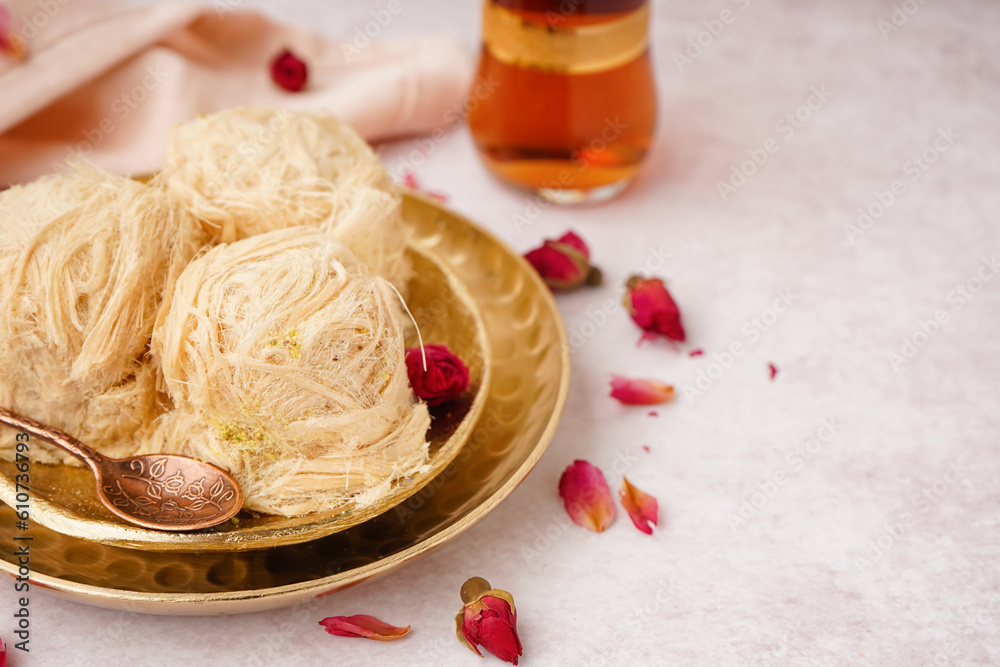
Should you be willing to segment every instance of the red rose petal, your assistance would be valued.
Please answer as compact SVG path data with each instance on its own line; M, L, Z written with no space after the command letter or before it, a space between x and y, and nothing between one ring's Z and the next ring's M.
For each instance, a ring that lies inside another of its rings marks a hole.
M643 445L642 448L645 452L649 453L651 451L649 446L647 445Z
M589 263L590 252L586 243L577 235L571 231L566 233L558 239L546 239L541 247L529 251L524 256L553 291L566 291L574 289L584 284L597 285L602 281L600 271Z
M646 279L639 276L631 276L626 283L627 292L623 300L634 322L645 332L640 342L648 337L661 335L673 341L684 342L686 337L678 307L661 279L657 278Z
M586 277L587 266L585 258L572 255L575 251L567 252L556 243L546 241L543 246L525 254L525 258L553 290L568 290L582 284Z
M558 239L558 242L576 249L588 259L590 258L590 253L589 248L582 238L570 231Z
M359 637L382 641L391 641L399 639L409 631L410 626L400 627L392 626L370 615L355 615L350 617L340 616L329 617L318 622L332 635L346 637Z
M694 357L701 356L705 353L704 352L700 347L689 352L689 357Z
M0 4L0 51L9 50L10 42L9 34L11 31L11 16L8 9L2 4Z
M652 410L648 412L648 416L653 417L659 417L659 415L658 411L654 410Z
M769 363L770 378L773 382L778 372L778 368L773 363Z
M482 654L476 646L481 646L500 659L516 665L523 650L516 628L516 612L513 605L513 599L508 592L496 589L485 591L473 599L466 598L464 585L463 588L463 600L468 600L456 618L458 639L481 657ZM482 580L482 585L489 586L488 582ZM469 579L466 585L474 580Z
M468 389L470 380L468 369L462 360L444 345L431 344L423 346L423 353L419 347L407 349L404 354L409 380L415 394L430 406L434 406L459 396ZM424 366L424 358L426 354L426 370Z
M510 606L502 599L490 595L486 595L479 601L483 608L479 615L479 623L476 635L477 642L498 658L517 666L519 657L523 651L516 629L516 615L512 613Z
M619 493L622 505L629 515L634 525L643 533L652 534L652 529L649 524L658 525L658 506L657 501L654 497L639 490L630 483L627 478L623 478L623 485Z
M654 379L629 379L613 374L611 382L612 388L610 396L627 405L652 405L664 403L674 399L674 387Z
M600 469L584 460L577 460L565 469L559 481L559 494L563 499L568 514L576 524L599 533L604 531L611 523L614 517L614 507L609 487Z
M283 89L290 92L298 92L305 88L308 78L308 67L304 61L287 49L277 55L271 64L271 75L274 82Z

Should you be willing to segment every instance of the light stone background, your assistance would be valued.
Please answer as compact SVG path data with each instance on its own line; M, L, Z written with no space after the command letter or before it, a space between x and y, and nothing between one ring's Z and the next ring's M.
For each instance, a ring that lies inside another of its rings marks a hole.
M450 194L451 204L523 251L572 227L590 242L608 280L604 288L558 297L568 330L578 333L568 405L559 431L538 467L503 505L458 539L394 575L325 598L318 607L218 618L134 616L66 602L32 590L32 654L12 656L11 665L483 665L452 637L459 587L466 576L481 575L514 593L526 665L1000 665L1000 548L998 544L1000 399L1000 278L988 262L1000 259L998 178L1000 174L1000 5L986 0L909 0L912 17L884 36L877 22L891 20L892 2L856 0L834 2L654 0L654 46L661 106L659 135L647 169L629 194L603 207L534 210L530 199L502 188L480 167L465 127L451 133L416 171L424 186ZM562 469L577 457L626 475L661 502L661 526L651 538L636 531L622 511L609 531L600 535L565 525L556 487ZM620 296L614 284L653 261L680 303L695 359L659 343L636 348L637 329L620 310L603 317L600 304ZM376 39L442 31L462 36L472 53L478 39L477 1L404 0L405 10ZM333 37L348 36L386 1L308 2L244 3ZM653 419L643 408L624 408L606 396L611 373L663 378L681 389L702 377L703 394L682 396ZM369 613L414 629L395 644L329 637L316 623L326 615ZM736 19L680 72L672 55L727 7ZM779 149L724 201L717 184L770 137ZM849 227L898 178L906 188L867 229ZM792 134L778 122L809 100L814 89L828 96ZM405 141L379 149L394 174L415 143ZM722 353L736 341L746 350L724 369ZM925 151L936 160L923 172L907 161ZM902 354L906 338L916 355L893 366L889 353ZM769 311L782 293L793 303L783 314ZM12 586L0 587L3 609L14 608ZM0 621L0 636L10 640L11 618ZM769 382L768 362L781 371Z

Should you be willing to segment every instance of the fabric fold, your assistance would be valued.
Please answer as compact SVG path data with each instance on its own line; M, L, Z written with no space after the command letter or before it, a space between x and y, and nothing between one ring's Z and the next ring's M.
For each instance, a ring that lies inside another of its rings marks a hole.
M32 0L9 1L15 31L28 43L28 58L20 62L0 56L0 186L29 181L82 158L120 174L137 174L158 170L164 155L166 133L174 124L231 107L250 105L335 114L370 141L430 132L445 125L464 95L473 71L470 59L456 38L433 35L405 41L374 41L359 51L308 32L278 24L253 12L221 12L185 3L159 3L133 7L95 0L54 0L45 12ZM310 84L300 93L283 92L270 78L269 61L284 48L291 48L310 65Z

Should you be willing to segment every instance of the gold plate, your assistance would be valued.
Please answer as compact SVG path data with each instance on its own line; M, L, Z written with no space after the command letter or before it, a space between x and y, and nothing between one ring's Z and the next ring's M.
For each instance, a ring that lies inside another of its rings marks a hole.
M415 243L438 257L468 289L481 313L485 325L492 378L485 392L485 405L466 444L454 461L415 495L385 513L346 530L303 543L261 550L206 553L156 552L109 546L59 533L33 523L28 531L18 531L11 507L0 507L0 535L6 544L30 544L32 581L56 594L93 605L147 613L205 615L261 611L304 602L385 573L438 546L472 526L508 496L536 464L555 431L565 401L569 378L569 346L553 297L529 264L495 237L429 199L411 194L404 199L404 217L414 231ZM0 553L0 569L16 577L18 568L12 548ZM430 302L416 319L429 318L449 304ZM14 537L31 537L31 542L15 542Z
M372 506L327 511L291 517L240 512L237 523L230 522L195 532L169 532L135 526L110 513L98 499L93 473L86 467L33 464L31 474L31 516L36 522L64 534L105 544L154 551L225 551L261 549L307 541L357 525L388 510L420 490L455 458L484 408L490 374L488 345L483 322L473 299L459 279L433 254L417 244L407 251L415 271L409 285L411 310L425 342L445 344L465 361L470 371L470 389L457 399L431 409L432 423L428 433L430 459L426 471L396 482L389 493ZM4 461L0 463L0 500L11 505L16 501L16 464ZM407 336L407 347L417 346L416 333Z

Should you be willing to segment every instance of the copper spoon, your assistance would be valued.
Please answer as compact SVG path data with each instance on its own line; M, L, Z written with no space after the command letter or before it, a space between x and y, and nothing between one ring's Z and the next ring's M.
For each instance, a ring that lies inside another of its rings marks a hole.
M243 494L236 480L227 472L213 465L186 456L158 454L119 459L106 457L64 432L0 407L0 422L27 432L52 443L85 462L95 474L98 498L112 513L128 522L147 528L169 531L191 531L218 525L236 515L243 503Z

